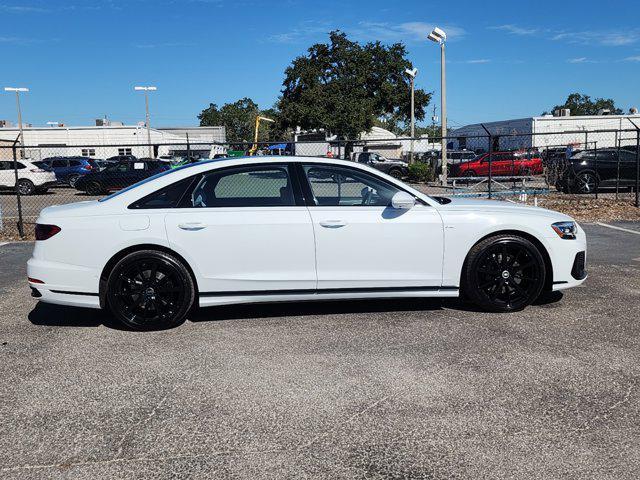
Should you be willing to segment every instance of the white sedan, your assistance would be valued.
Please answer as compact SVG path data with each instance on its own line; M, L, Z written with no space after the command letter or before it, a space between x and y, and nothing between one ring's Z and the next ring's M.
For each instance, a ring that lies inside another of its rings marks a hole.
M100 200L45 208L37 219L35 248L27 269L33 296L50 303L93 308L108 308L121 322L135 329L167 328L180 324L192 307L242 303L412 297L465 297L484 310L503 312L521 309L535 301L543 292L577 286L585 280L586 233L570 217L557 212L503 202L430 197L385 174L361 164L324 158L278 157L254 157L193 163L155 176Z

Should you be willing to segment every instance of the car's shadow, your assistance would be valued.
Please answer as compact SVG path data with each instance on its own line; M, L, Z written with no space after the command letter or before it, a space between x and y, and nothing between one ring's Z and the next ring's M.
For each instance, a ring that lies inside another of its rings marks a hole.
M199 322L305 316L347 314L378 313L424 312L448 309L460 311L483 313L484 312L471 304L457 298L408 298L406 299L379 299L302 302L290 302L209 307L195 309L188 317L188 321ZM27 317L33 325L65 327L95 327L104 326L111 329L129 330L117 322L107 311L83 308L74 308L42 303L38 303ZM562 297L562 292L554 292L543 296L534 303L534 305L545 305L558 302Z

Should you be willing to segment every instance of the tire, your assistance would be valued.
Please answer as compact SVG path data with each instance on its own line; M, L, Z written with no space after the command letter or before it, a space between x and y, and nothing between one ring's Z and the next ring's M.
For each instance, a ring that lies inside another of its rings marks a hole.
M402 170L398 168L393 168L389 170L389 175L396 179L401 179L403 176Z
M477 173L473 170L468 170L464 172L463 176L466 177L477 177Z
M75 188L75 185L80 176L78 175L71 175L68 179L68 183L70 187Z
M153 250L144 250L128 254L116 264L108 277L106 296L108 308L121 323L134 330L158 330L172 328L183 323L195 300L195 285L190 273L180 260L169 254Z
M35 188L34 183L27 179L19 179L17 183L17 187L20 194L25 196L34 194L36 189Z
M598 180L595 174L591 172L581 172L575 175L575 180L573 189L573 193L588 194L595 193L598 188Z
M517 235L501 234L484 239L472 248L466 258L462 274L461 284L464 296L481 309L494 312L505 312L518 311L534 302L540 295L544 286L546 271L544 259L536 246L530 241Z
M95 182L89 182L86 187L86 193L90 195L99 195L103 193L103 189L100 183L93 181Z

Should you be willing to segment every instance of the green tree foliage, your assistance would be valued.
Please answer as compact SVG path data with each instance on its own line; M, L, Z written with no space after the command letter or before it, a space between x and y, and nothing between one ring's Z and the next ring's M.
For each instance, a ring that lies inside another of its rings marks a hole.
M616 107L613 99L609 99L597 98L593 101L590 96L578 93L571 93L563 105L557 105L552 108L551 112L561 109L570 109L571 116L596 115L602 109L609 109L611 114L623 114L622 110ZM550 112L545 112L542 114L547 114Z
M344 139L355 139L361 132L370 130L376 120L383 118L394 128L407 123L410 117L410 84L404 70L413 66L405 57L407 53L404 45L399 43L388 46L375 42L363 45L349 40L345 34L339 31L329 33L329 43L312 45L305 56L297 57L285 71L282 94L278 104L282 127L292 129L298 126L304 129L314 129L321 128ZM420 89L415 89L415 116L417 120L423 120L431 95Z
M227 141L231 143L237 143L252 142L254 138L255 120L258 115L277 120L274 124L266 122L260 123L259 141L282 140L284 135L278 120L278 112L274 108L261 111L258 106L252 99L246 97L231 103L224 104L220 109L216 104L211 104L198 115L200 126L225 126Z

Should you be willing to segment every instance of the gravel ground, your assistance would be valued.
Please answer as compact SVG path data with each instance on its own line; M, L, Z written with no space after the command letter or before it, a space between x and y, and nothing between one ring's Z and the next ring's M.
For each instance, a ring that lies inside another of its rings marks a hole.
M588 225L590 277L585 285L515 314L481 314L455 301L414 301L344 302L203 309L182 327L170 331L142 333L119 330L103 312L35 304L23 279L30 243L0 246L0 379L0 477L4 479L235 478L465 478L634 479L640 477L640 319L640 235ZM640 231L635 223L622 226Z

